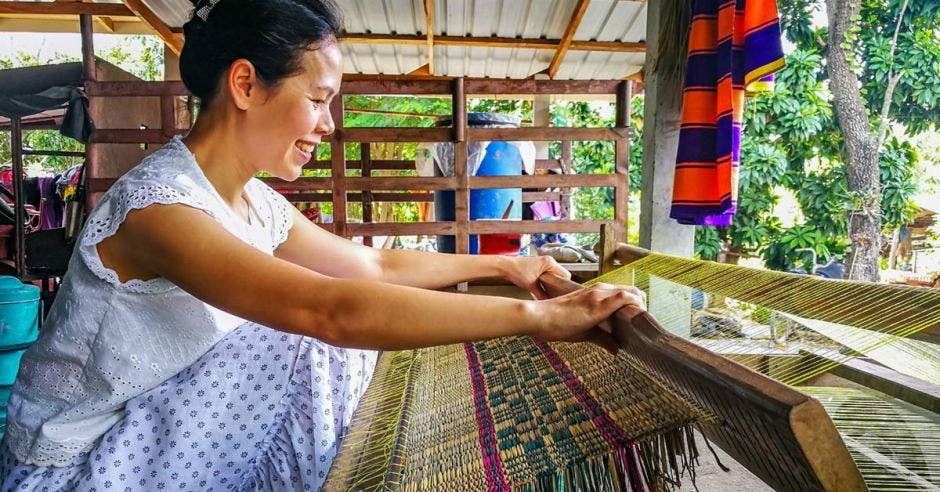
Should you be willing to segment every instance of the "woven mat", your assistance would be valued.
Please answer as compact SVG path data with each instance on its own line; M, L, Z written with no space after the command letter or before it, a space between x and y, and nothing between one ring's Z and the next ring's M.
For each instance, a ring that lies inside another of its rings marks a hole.
M380 357L374 379L356 412L327 481L326 490L630 490L660 489L679 480L697 455L691 436L691 424L711 417L670 392L662 384L637 370L625 357L613 357L588 344L549 344L523 336L483 342L386 353Z

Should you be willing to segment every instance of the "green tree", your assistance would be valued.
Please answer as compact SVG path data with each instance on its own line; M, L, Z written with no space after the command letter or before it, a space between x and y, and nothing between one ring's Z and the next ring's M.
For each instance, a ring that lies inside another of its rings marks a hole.
M809 256L795 250L811 247L822 257L845 254L851 242L848 219L862 209L862 194L850 188L845 157L845 132L835 114L828 70L827 28L812 26L813 12L822 7L822 0L795 0L781 3L784 32L796 48L787 57L787 66L778 74L775 92L759 95L748 101L745 117L738 215L731 227L713 231L698 229L695 249L702 258L715 258L720 250L746 254L761 254L770 268L809 267ZM879 129L889 81L894 81L885 127L903 130L905 136L885 138L878 156L879 236L905 223L911 216L918 156L907 137L936 128L940 106L940 4L931 0L900 0L863 0L856 28L850 34L863 100L869 111L870 130ZM804 219L786 229L775 212L783 192L794 195ZM902 7L905 11L893 55L890 49Z

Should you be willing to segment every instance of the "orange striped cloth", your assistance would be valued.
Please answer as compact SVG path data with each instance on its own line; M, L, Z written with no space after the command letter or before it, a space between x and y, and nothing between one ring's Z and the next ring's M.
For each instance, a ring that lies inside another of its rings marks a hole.
M776 0L692 0L692 11L679 146L675 173L671 217L684 224L730 226L736 207L738 172L745 91L767 90L772 87L772 74L784 66L781 38Z

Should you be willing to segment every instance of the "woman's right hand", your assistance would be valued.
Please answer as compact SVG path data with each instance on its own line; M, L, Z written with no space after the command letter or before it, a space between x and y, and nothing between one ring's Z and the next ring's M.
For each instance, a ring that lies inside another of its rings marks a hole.
M546 300L536 301L540 320L539 326L531 336L548 341L587 341L598 345L614 355L618 351L618 345L611 332L611 327L606 321L615 311L623 307L631 306L636 309L645 310L645 294L635 287L597 283L590 286L565 295Z

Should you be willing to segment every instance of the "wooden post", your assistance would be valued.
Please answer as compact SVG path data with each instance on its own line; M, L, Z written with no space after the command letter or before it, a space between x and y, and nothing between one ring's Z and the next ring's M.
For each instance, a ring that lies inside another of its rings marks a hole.
M600 230L600 238L601 248L599 260L599 274L603 275L617 268L614 261L616 258L615 254L619 244L625 242L626 231L625 225L618 222L602 224Z
M93 32L93 19L91 15L81 13L80 18L81 46L84 82L96 82L96 63L94 55ZM98 144L87 142L85 146L85 160L83 173L85 177L85 183L90 182L92 178L97 178L101 176L98 170L99 160ZM85 191L85 210L91 210L96 202L95 194ZM97 98L89 96L89 110L92 115L96 114L95 109L98 103ZM82 217L80 223L84 221Z
M331 149L331 172L333 185L332 190L333 220L334 234L346 238L347 212L346 183L345 140L343 136L344 120L344 109L343 96L339 95L333 99L330 108L335 127L335 134L330 143Z
M22 279L26 276L25 259L25 212L23 163L22 159L23 141L21 118L14 116L11 120L11 149L14 195L14 230L15 252L14 262L17 276Z
M360 150L361 160L360 164L362 177L371 177L372 164L371 155L371 143L360 143ZM373 220L372 214L373 208L373 193L369 190L362 190L361 196L362 206L362 217L363 223L371 223ZM363 236L363 244L367 246L373 246L373 240L372 236Z
M562 170L562 174L568 175L573 173L572 164L572 144L570 140L561 141L561 156L560 163ZM572 193L571 188L565 187L560 188L561 194L561 220L568 220L572 218Z
M615 202L614 207L615 221L626 230L628 218L629 174L630 140L630 120L632 89L632 81L622 81L617 92L616 109L616 127L623 131L623 135L615 141L615 173L617 177L617 184L615 188L614 198Z
M456 184L455 199L456 242L455 249L456 254L467 254L469 250L469 223L470 219L469 208L468 144L466 137L467 118L466 103L464 88L464 78L455 78L452 98L453 116L453 134Z

